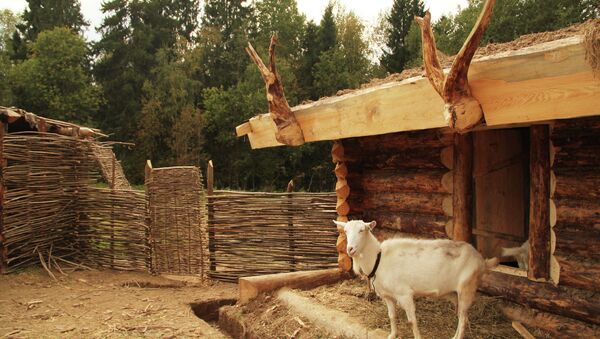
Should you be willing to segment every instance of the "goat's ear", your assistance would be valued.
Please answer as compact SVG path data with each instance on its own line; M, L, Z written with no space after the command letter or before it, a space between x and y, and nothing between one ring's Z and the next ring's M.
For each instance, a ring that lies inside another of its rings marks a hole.
M343 230L345 226L346 223L337 221L335 220L332 221L337 225L338 230Z
M377 223L375 222L377 221L372 221L369 223L367 223L367 227L368 226L370 230L373 230L375 227Z

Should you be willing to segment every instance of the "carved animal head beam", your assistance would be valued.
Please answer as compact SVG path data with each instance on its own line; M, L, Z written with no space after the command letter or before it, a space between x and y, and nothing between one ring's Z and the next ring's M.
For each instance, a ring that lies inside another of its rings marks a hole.
M287 145L296 146L304 144L305 140L301 129L285 97L284 89L275 65L275 47L277 43L277 37L274 33L270 41L269 53L269 63L270 69L268 69L249 42L246 50L253 61L258 67L266 85L266 93L270 114L277 127L276 140Z
M467 75L471 61L489 23L496 0L487 0L472 31L454 60L448 75L444 76L443 71L437 56L435 41L431 27L431 17L428 10L423 18L414 17L421 29L423 56L426 74L434 89L438 92L445 102L444 116L449 127L461 132L466 131L483 121L483 112L480 104L472 95L469 87Z

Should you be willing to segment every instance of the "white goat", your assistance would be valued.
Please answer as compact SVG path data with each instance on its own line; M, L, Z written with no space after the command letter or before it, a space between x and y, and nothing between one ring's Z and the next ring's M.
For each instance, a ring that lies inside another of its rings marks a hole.
M420 338L415 312L414 296L450 297L457 303L458 323L455 339L463 338L467 319L467 311L473 302L481 277L487 270L497 265L497 258L484 260L480 253L467 243L448 240L390 239L380 243L371 232L376 222L365 223L361 220L354 220L346 223L334 221L335 224L344 229L347 239L347 254L353 258L353 268L356 274L367 274L377 295L382 298L387 306L391 327L391 332L388 338L396 338L397 334L396 311L395 306L396 302L405 310L415 338Z
M529 243L527 239L522 245L518 247L508 248L502 248L501 256L503 257L510 256L514 257L517 261L519 268L526 270L528 270Z

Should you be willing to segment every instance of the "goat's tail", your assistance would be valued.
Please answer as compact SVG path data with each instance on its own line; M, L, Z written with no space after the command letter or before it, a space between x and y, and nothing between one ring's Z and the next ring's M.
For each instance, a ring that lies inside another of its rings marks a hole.
M487 259L485 260L485 264L486 270L490 270L496 267L499 263L499 259L495 257L493 258Z
M526 252L526 249L525 249L521 247L514 247L512 248L502 248L502 251L501 256L504 257L515 256L523 254Z

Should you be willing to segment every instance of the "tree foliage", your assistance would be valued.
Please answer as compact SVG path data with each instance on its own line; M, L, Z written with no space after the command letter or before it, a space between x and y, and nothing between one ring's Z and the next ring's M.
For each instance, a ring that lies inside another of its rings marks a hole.
M53 29L41 32L33 43L29 45L31 57L13 68L11 72L11 77L15 99L14 104L20 107L47 117L85 124L92 124L92 118L98 110L100 102L100 93L98 87L92 82L88 72L88 53L86 44L82 37L66 27L58 27Z
M401 72L406 66L411 59L411 52L407 43L406 39L413 25L415 15L424 16L424 6L422 0L394 0L390 14L385 18L388 22L386 37L386 45L381 58L381 63L388 72Z
M18 24L12 40L13 46L13 59L23 60L26 58L27 44L36 40L38 34L43 31L52 29L56 27L67 27L77 34L82 33L82 29L89 24L83 18L79 0L27 0L28 8L22 13L22 22Z
M134 149L119 152L127 174L134 183L143 182L143 163L150 158L156 166L202 165L212 158L216 169L216 187L255 190L284 190L289 179L294 179L299 190L333 190L335 180L329 142L308 143L300 147L285 147L251 150L247 139L235 137L235 127L257 114L267 112L264 82L256 66L251 62L244 49L250 41L266 62L271 34L277 31L279 38L276 55L276 62L290 105L333 95L341 89L356 88L376 75L381 76L382 68L393 73L421 63L420 33L412 18L423 13L423 0L395 0L392 7L373 31L365 27L356 14L347 11L335 0L329 3L318 23L309 21L299 12L296 0L206 0L200 6L200 0L106 0L102 6L104 17L98 31L102 36L96 43L86 43L80 34L84 25L78 0L29 0L29 10L18 18L6 11L0 13L0 78L0 105L15 105L45 116L100 127L115 140L136 142ZM507 41L526 33L555 29L599 15L598 0L499 0L482 43ZM441 18L433 26L438 48L448 54L456 53L468 35L482 6L483 0L473 0L455 15ZM383 53L373 54L373 44L382 46ZM374 64L374 59L380 59L381 65Z

